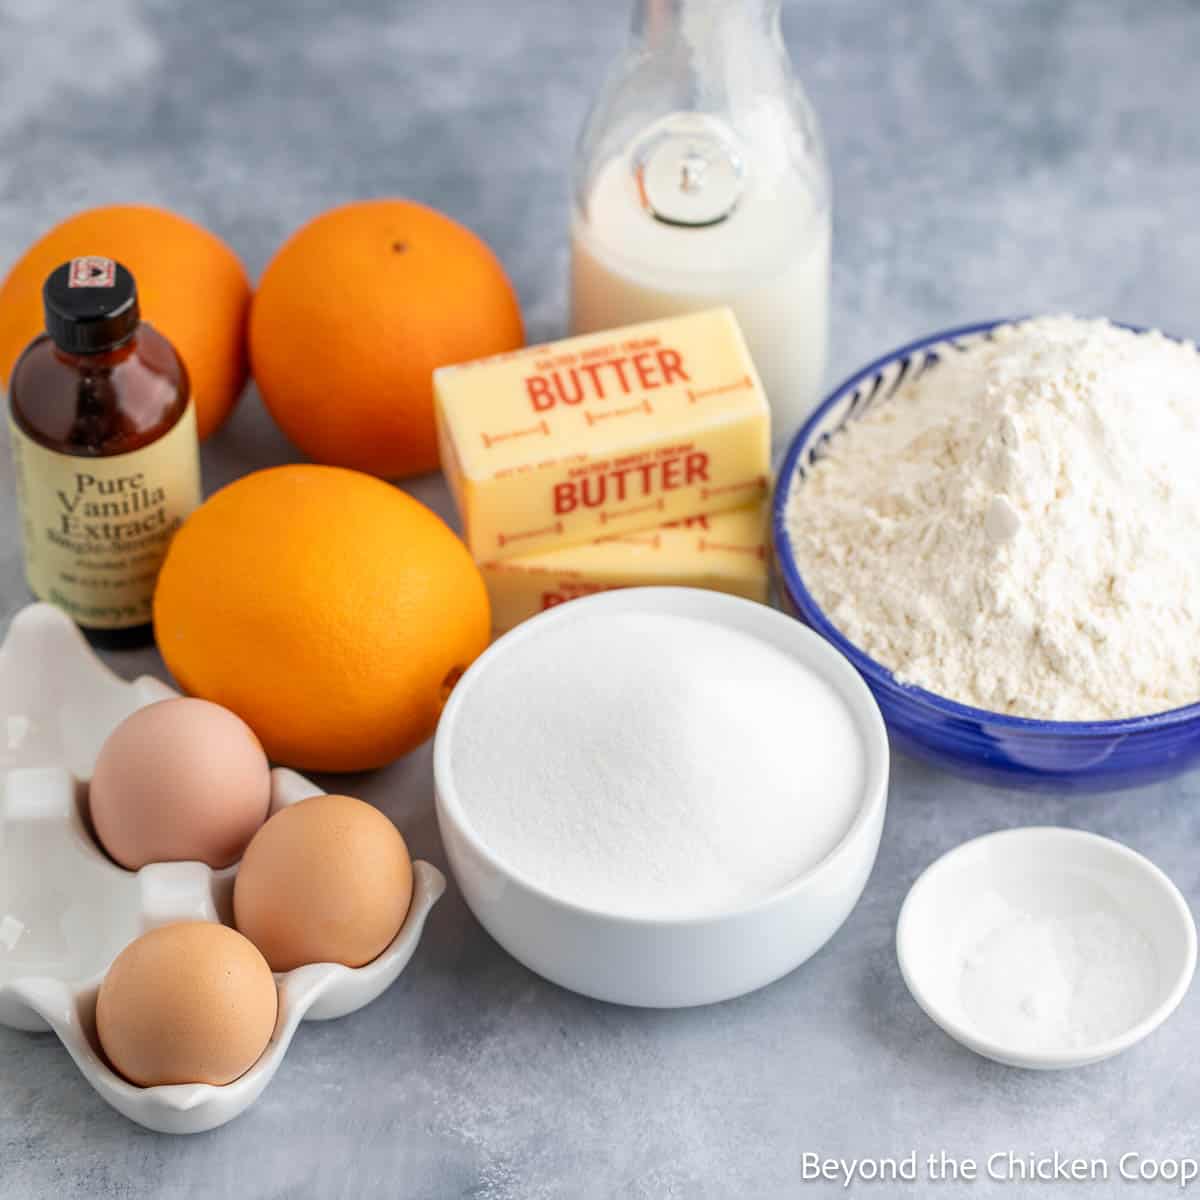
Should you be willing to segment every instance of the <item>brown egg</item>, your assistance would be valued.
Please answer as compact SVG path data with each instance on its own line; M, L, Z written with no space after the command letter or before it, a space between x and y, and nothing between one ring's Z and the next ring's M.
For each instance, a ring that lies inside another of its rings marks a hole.
M258 740L248 725L229 710L204 700L183 698L158 702L132 713L110 736L99 753L89 790L91 819L100 843L115 861L132 870L157 861L201 861L216 869L235 863L268 814L271 785L269 763Z
M393 824L382 813L362 801L345 796L323 795L311 797L275 813L251 840L239 868L232 897L236 925L259 949L276 972L315 962L337 962L354 968L373 960L389 945L403 924L411 902L413 882L411 862L405 842Z
M188 1083L228 1084L246 1072L260 1057L271 1039L277 1015L278 995L269 966L254 945L234 929L213 922L191 921L157 927L129 944L112 963L99 989L96 1011L97 1032L102 1049L116 1071L137 1086Z

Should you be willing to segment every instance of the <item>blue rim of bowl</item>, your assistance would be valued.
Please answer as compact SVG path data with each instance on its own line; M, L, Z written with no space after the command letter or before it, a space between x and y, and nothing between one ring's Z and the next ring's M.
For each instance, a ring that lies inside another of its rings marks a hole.
M898 693L904 698L943 715L995 729L1042 736L1093 737L1113 738L1150 730L1160 730L1200 720L1200 702L1141 716L1101 721L1053 721L1013 716L960 703L915 685L899 683L892 672L845 637L825 614L805 584L795 558L787 525L787 504L799 460L817 426L823 421L829 409L862 383L878 374L890 363L923 350L985 333L1029 318L1009 317L955 327L914 340L877 358L838 384L810 415L791 440L777 476L772 502L772 532L775 554L785 589L806 622L846 656L871 686ZM1115 322L1118 326L1140 334L1148 331L1145 327Z

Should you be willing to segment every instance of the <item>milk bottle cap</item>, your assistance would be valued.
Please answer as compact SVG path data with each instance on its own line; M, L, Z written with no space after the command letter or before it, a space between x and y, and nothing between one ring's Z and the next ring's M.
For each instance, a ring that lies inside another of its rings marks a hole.
M730 216L737 207L745 185L744 164L731 140L706 120L689 120L676 127L658 130L633 152L633 167L639 196L644 209L656 219L666 224L690 227L703 227L718 224Z

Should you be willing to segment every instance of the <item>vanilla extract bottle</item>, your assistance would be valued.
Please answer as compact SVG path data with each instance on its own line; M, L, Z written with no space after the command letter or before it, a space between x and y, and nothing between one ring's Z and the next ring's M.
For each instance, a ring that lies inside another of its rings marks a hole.
M116 648L143 645L152 640L152 598L157 575L174 531L201 500L196 420L186 368L167 338L140 319L136 283L125 266L102 256L82 256L60 266L47 279L43 289L46 330L27 347L13 369L9 390L9 415L27 579L35 597L61 607L97 646Z

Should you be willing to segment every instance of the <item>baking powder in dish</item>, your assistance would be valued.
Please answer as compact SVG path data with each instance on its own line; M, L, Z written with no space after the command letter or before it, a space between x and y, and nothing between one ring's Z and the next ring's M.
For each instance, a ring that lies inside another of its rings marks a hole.
M959 997L968 1021L979 1033L1007 1047L1046 1052L1074 1050L1098 1044L1123 1034L1148 1012L1158 989L1158 963L1151 943L1097 887L1091 887L1085 903L1032 912L996 892L986 893L968 915L962 951Z

